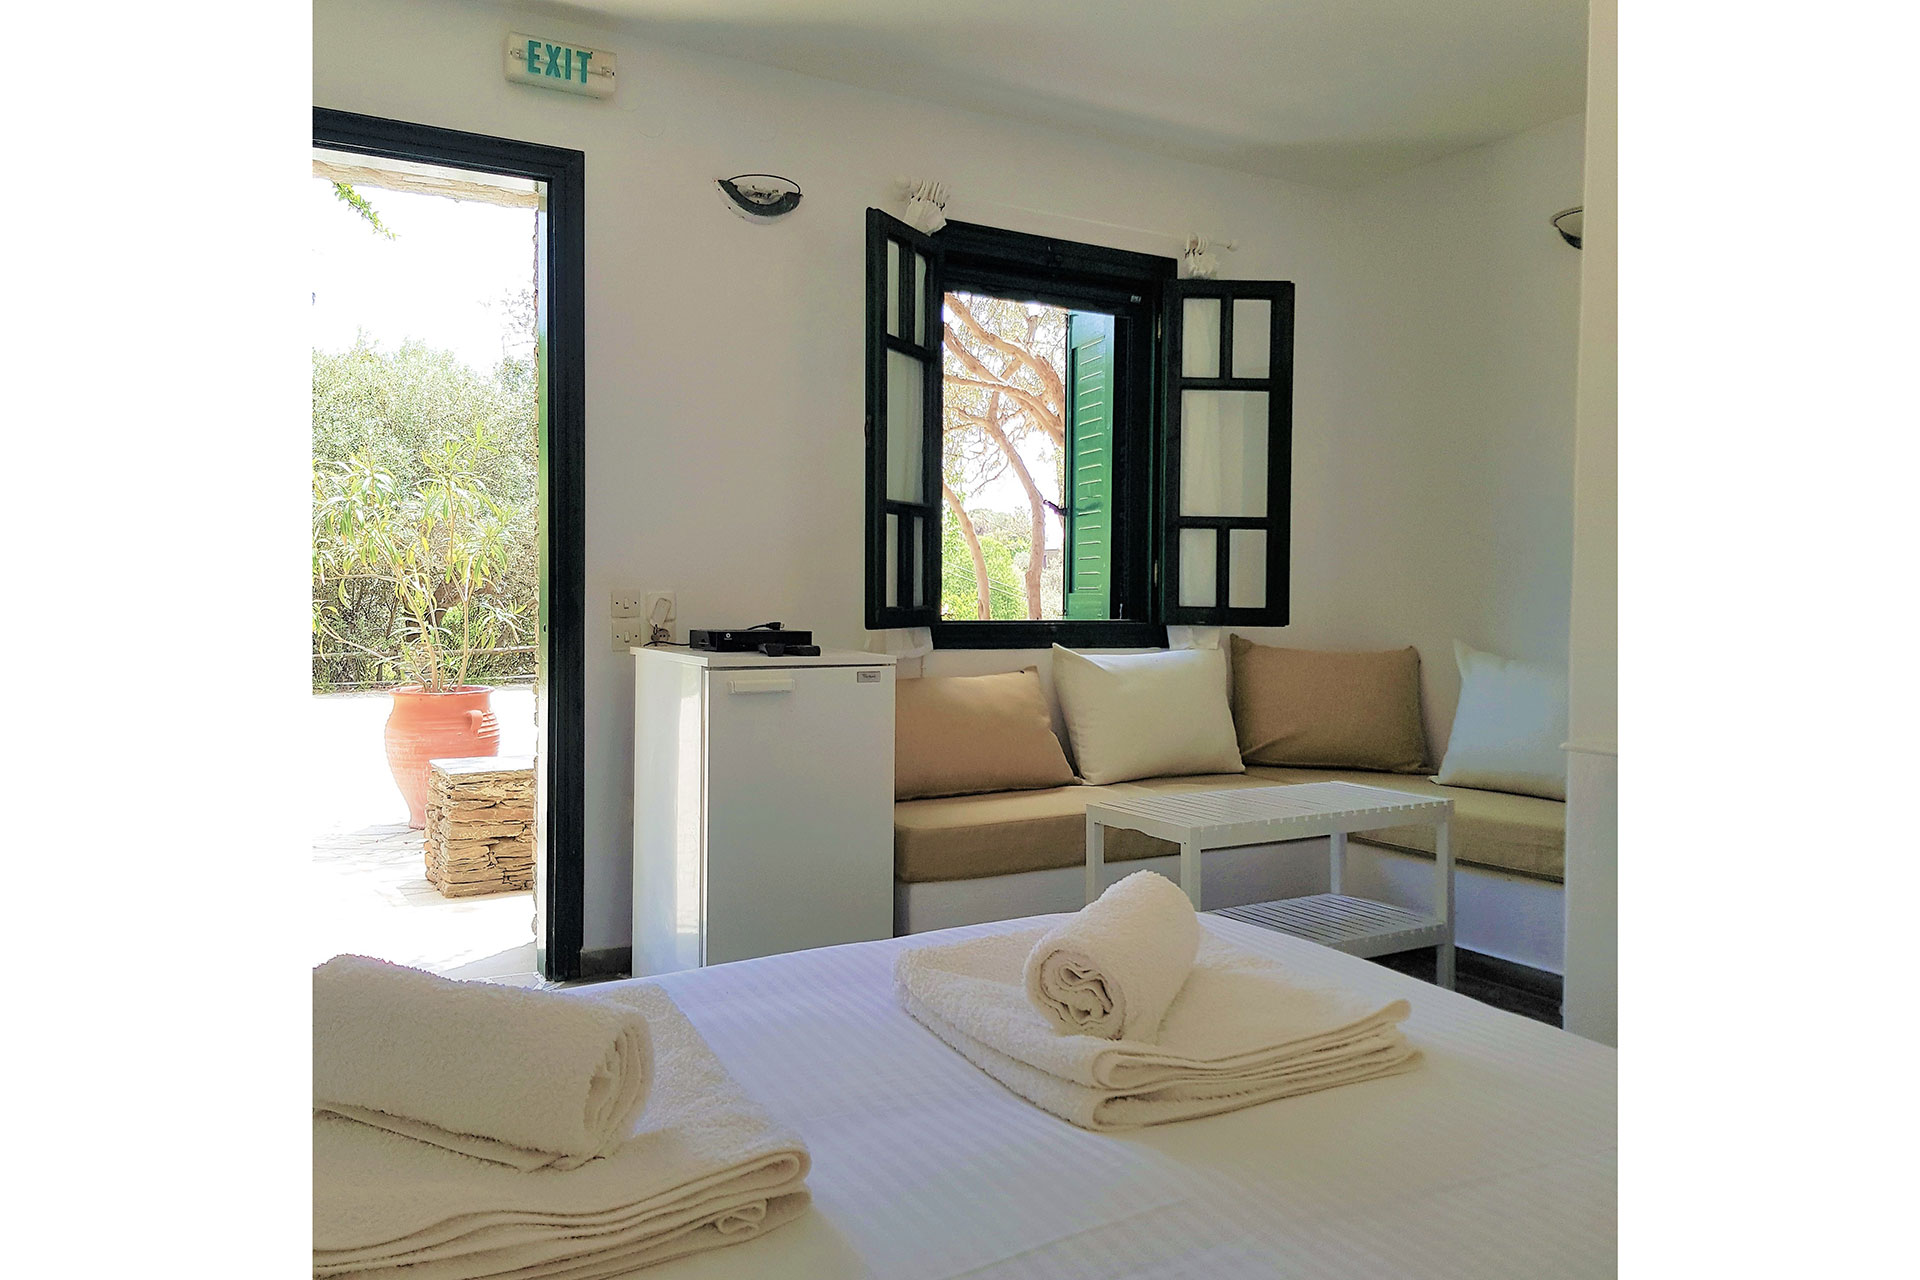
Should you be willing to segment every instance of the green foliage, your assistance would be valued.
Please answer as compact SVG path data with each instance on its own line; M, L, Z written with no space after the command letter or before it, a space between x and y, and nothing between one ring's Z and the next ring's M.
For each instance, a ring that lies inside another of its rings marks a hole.
M499 680L532 672L531 653L477 654L470 651L523 646L538 596L535 378L529 361L504 360L490 378L467 367L452 354L411 343L388 353L362 337L345 352L313 352L313 653L315 689L414 680L427 684Z
M397 239L396 233L386 227L370 203L349 184L335 180L332 185L335 196L348 205L367 223L375 233L389 240Z
M1009 518L996 522L992 518L1006 513L976 512L971 515L980 526L979 539L987 570L992 620L1019 620L1028 616L1023 574L1032 539L1021 521ZM975 564L958 523L949 509L943 518L941 563L942 579L941 617L970 620L979 619Z

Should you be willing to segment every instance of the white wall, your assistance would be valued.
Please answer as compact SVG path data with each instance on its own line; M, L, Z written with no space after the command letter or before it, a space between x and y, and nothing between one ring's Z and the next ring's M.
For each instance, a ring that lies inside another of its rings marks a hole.
M1577 115L1345 193L1340 213L1342 268L1351 295L1301 324L1331 328L1341 367L1327 413L1305 421L1295 440L1293 623L1278 639L1307 647L1383 648L1411 643L1421 649L1428 725L1436 764L1451 725L1459 684L1451 647L1454 637L1490 652L1563 666L1567 660L1574 405L1580 258L1548 225L1551 214L1580 202L1583 124Z
M863 208L896 207L895 176L938 177L952 186L952 217L1172 256L1176 242L1096 223L1239 239L1228 273L1297 282L1293 625L1266 638L1296 645L1421 648L1429 674L1429 720L1442 740L1457 692L1451 638L1517 655L1565 660L1577 256L1545 224L1551 212L1578 201L1580 124L1569 120L1348 193L1330 193L1124 150L1107 144L648 43L643 30L438 0L315 0L315 104L581 149L587 154L588 579L586 947L626 944L631 806L631 669L603 638L614 588L676 588L680 626L786 620L831 645L861 647ZM605 104L504 83L501 38L511 26L616 50L622 88ZM763 169L795 177L807 192L800 211L776 225L752 226L722 209L713 178Z
M1455 636L1480 649L1566 667L1572 545L1574 399L1580 316L1581 256L1550 227L1550 215L1581 202L1584 120L1577 115L1332 197L1339 216L1330 244L1335 289L1299 301L1300 379L1314 394L1301 396L1294 431L1292 625L1243 632L1263 642L1303 647L1382 649L1414 644L1422 653L1425 711L1435 765L1443 753L1460 687L1451 647ZM964 674L1033 664L1048 673L1044 652L938 653L925 666L931 674ZM1326 365L1310 367L1305 351L1310 335Z
M1566 1028L1609 1044L1617 1042L1617 294L1617 6L1614 0L1595 0L1590 9L1588 122L1584 254L1579 351L1573 575L1572 579L1566 965L1563 1013Z
M826 644L861 648L864 208L895 205L895 176L940 177L953 187L952 216L1149 252L1177 253L1176 242L984 205L985 199L1174 233L1197 230L1243 242L1231 265L1239 274L1296 279L1305 316L1317 313L1331 293L1328 196L1274 181L1138 154L1096 142L647 43L637 31L440 0L315 0L315 104L580 149L587 154L588 573L586 947L626 943L631 801L631 659L610 652L607 596L616 587L677 588L680 625L742 625L773 618L812 628ZM616 51L622 87L607 104L505 83L500 69L503 35L520 26ZM806 190L802 208L776 225L750 225L723 209L713 179L751 170L789 174ZM1335 377L1330 332L1302 327L1298 413L1323 422Z

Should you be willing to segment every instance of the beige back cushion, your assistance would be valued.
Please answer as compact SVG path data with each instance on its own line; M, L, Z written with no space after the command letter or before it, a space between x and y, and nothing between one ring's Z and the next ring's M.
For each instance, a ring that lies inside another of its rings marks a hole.
M1056 736L1035 667L1020 671L981 676L925 677L896 683L896 799L1056 787L1073 783L1074 776Z
M1060 701L1080 778L1095 785L1152 777L1212 773L1238 773L1243 770L1225 689L1227 658L1217 649L1168 650L1141 654L1079 653L1057 645L1051 650L1054 687Z
M1427 772L1426 743L1420 716L1419 654L1413 647L1385 652L1327 652L1264 646L1234 635L1231 642L1233 671L1232 710L1240 750L1246 764L1314 768L1343 768L1408 773Z

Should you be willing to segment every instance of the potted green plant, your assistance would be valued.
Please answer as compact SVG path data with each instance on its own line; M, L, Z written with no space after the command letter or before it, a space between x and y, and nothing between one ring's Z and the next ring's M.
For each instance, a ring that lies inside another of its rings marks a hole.
M314 629L340 644L364 652L401 676L384 732L389 765L415 828L424 827L428 764L431 759L497 755L499 735L488 688L465 682L472 656L518 640L520 618L499 592L509 568L508 517L491 497L474 463L492 448L478 422L466 433L422 454L426 476L412 493L405 493L392 475L362 454L315 469L314 577L317 585ZM350 583L374 581L392 595L397 653L388 654L346 637L331 625L332 601L346 605Z

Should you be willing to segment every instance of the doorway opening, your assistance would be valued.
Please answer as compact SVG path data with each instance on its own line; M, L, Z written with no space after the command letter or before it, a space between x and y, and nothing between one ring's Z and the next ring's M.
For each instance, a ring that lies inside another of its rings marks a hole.
M306 792L313 799L313 959L351 950L455 976L527 983L580 976L582 620L577 609L583 558L580 154L316 109L309 233L312 253L312 683Z

